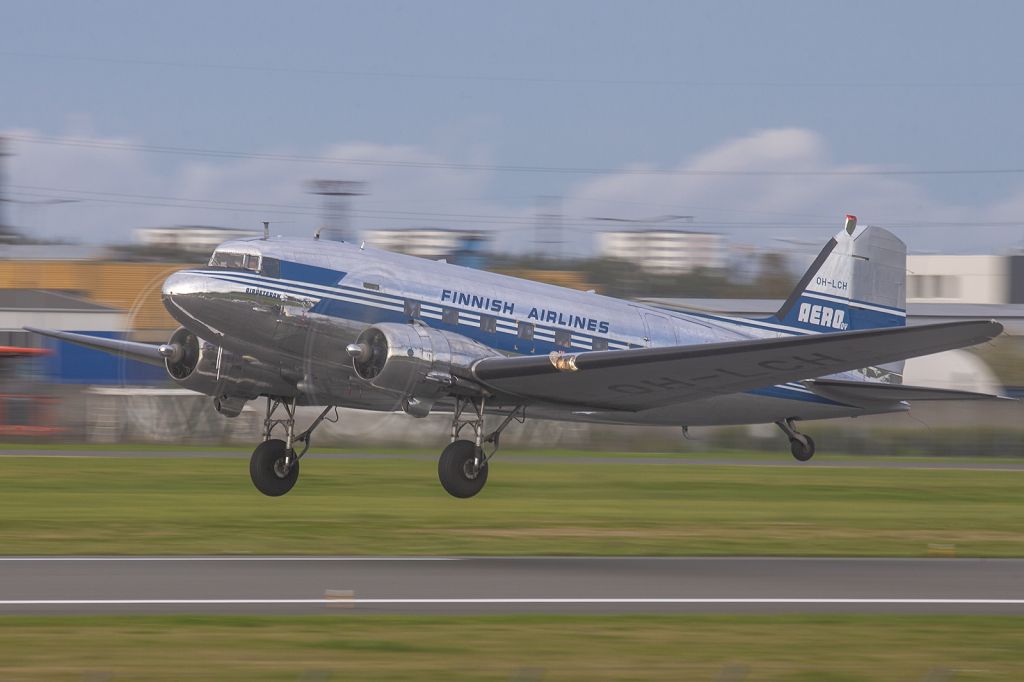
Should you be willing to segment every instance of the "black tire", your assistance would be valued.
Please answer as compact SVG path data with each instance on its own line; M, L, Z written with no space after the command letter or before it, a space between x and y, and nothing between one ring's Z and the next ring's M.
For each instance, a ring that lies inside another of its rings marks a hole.
M488 467L486 463L477 471L473 472L473 460L476 455L476 444L467 440L457 440L448 445L441 454L438 464L438 471L439 479L444 489L451 495L457 498L469 498L480 492L486 482L488 473Z
M287 471L283 471L284 461L287 451L285 442L279 439L273 439L262 442L254 451L250 461L250 473L252 481L256 488L265 495L275 497L283 495L290 491L295 484L299 474L299 462L295 459Z
M791 453L797 461L805 462L811 459L815 453L815 444L811 436L803 435L806 440L806 445L796 438L790 440L791 446Z

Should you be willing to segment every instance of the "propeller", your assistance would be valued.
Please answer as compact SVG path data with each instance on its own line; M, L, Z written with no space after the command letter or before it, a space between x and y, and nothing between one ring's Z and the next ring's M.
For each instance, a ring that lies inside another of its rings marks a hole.
M169 342L158 347L158 351L165 359L167 370L175 379L184 379L192 374L199 362L200 350L200 343L198 337L182 327L173 334Z
M361 378L369 380L377 376L384 368L388 355L388 342L385 334L378 330L371 328L364 333L357 342L346 346L346 350L353 360L353 367Z

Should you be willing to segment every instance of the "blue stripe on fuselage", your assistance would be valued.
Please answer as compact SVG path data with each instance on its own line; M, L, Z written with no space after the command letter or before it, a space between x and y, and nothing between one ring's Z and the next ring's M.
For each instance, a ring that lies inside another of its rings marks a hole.
M280 277L284 279L295 280L317 285L336 286L347 273L327 268L288 261L280 261Z

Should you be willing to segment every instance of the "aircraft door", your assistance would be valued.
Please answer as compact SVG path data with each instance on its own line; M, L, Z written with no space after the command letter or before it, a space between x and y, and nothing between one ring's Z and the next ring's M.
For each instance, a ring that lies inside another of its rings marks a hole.
M646 347L661 347L678 345L678 341L675 326L670 318L664 315L648 312L644 314L644 319L646 330Z

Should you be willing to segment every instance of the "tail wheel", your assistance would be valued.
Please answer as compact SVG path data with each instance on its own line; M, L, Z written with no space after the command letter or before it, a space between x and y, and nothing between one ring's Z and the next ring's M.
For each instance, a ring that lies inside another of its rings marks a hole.
M283 495L290 491L295 484L299 474L299 463L294 452L287 449L285 442L279 439L273 439L262 442L254 451L250 461L250 474L255 487L263 494L274 497Z
M467 440L456 440L446 447L439 458L438 473L440 481L444 489L451 495L458 498L469 498L479 493L486 483L488 472L488 465L478 453L475 443Z
M801 439L793 438L790 440L791 448L791 452L795 459L802 462L806 462L812 458L815 452L815 444L812 438L804 434L801 434L805 442L801 442Z

